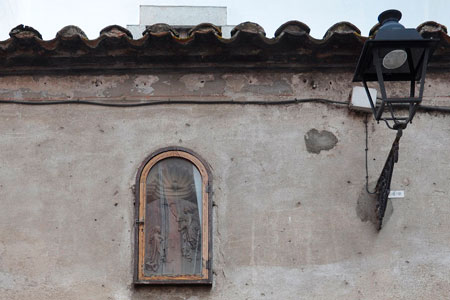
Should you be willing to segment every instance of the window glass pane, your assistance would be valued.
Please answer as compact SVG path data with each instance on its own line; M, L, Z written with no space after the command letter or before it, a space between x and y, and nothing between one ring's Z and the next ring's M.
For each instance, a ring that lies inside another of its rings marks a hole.
M146 185L145 246L144 267L144 276L167 275L200 275L202 270L201 244L202 238L201 234L202 196L202 178L197 168L188 160L172 157L160 161L153 166L148 175Z

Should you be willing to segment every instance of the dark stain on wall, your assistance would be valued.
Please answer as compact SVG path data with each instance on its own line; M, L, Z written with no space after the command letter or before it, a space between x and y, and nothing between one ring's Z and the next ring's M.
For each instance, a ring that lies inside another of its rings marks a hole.
M308 152L318 154L322 151L327 151L335 147L338 141L337 137L331 132L325 130L319 131L315 129L310 129L304 137L306 146Z
M358 198L356 208L356 213L363 223L369 221L377 227L379 222L376 216L376 210L377 194L371 194L367 193L366 189L364 186ZM383 220L383 224L386 224L393 212L393 208L392 201L388 200L385 213ZM376 183L370 183L369 186L369 190L374 190Z

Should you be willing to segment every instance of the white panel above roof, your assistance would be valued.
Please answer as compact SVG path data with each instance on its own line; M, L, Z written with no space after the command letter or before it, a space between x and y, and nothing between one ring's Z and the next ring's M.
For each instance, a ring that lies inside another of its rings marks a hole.
M142 37L143 35L144 30L145 32L146 26L144 25L127 25L127 29L132 33L133 37L133 39L138 39Z
M149 25L157 23L165 23L171 25L191 26L203 23L211 23L218 26L227 24L227 7L209 6L163 6L141 5L140 8L140 25Z

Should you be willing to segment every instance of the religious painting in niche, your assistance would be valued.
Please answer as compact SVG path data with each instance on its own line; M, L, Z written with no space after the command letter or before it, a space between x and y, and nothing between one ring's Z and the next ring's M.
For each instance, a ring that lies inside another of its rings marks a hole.
M151 169L147 179L146 209L145 242L149 246L145 256L144 271L145 275L184 274L201 274L201 216L202 202L201 187L202 183L200 174L196 166L184 159L178 158L168 158L159 162Z
M199 160L186 152L174 151L170 151L162 153L154 158L144 167L140 181L140 202L139 213L141 221L139 225L139 252L138 281L148 281L155 284L159 281L175 281L199 283L208 282L210 277L209 266L209 247L208 243L209 233L208 213L209 205L206 187L208 183L206 170Z

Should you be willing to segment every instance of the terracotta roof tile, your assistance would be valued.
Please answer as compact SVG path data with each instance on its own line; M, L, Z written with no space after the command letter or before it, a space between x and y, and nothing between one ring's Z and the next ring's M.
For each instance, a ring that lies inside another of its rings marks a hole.
M323 39L328 39L331 35L335 34L339 34L343 35L356 33L359 35L361 34L360 30L354 25L352 23L346 22L339 22L330 27L325 34Z
M9 33L9 36L12 38L16 37L21 38L36 37L40 39L42 39L42 37L40 33L38 31L31 27L27 26L25 26L21 24L12 29Z
M144 38L145 36L146 35L148 34L153 35L163 35L170 34L175 37L178 37L179 35L177 31L169 25L164 23L157 23L146 27L146 29L143 33Z
M132 39L133 37L130 31L127 29L118 25L111 25L106 27L100 31L100 36L102 36L104 35L108 37L116 38L120 38L124 36L125 36Z
M210 23L202 23L189 30L188 36L192 36L197 33L202 33L200 34L211 32L218 36L218 37L222 37L222 33L220 27L218 27Z
M235 26L231 32L231 35L232 37L239 32L244 32L252 34L259 34L263 36L266 36L266 34L264 30L259 24L251 22L245 22Z
M281 35L283 33L287 33L292 35L296 35L309 34L310 32L310 28L305 24L299 21L293 20L294 21L289 21L281 25L275 32L274 36L277 37Z
M57 32L56 36L57 38L59 37L63 39L72 39L77 38L88 39L86 35L79 27L73 25L69 25L62 28L62 29Z
M219 28L212 24L200 24L189 30L181 39L176 29L166 24L155 24L147 27L142 38L134 40L129 30L117 25L105 27L96 39L89 40L84 32L76 26L67 26L60 30L53 40L42 40L40 33L31 27L21 25L11 30L10 38L0 42L0 74L17 74L43 72L96 72L150 69L209 68L218 66L231 69L254 68L275 68L303 70L330 68L345 68L352 71L356 64L366 37L361 36L358 28L351 23L343 22L335 24L328 30L323 39L315 39L309 35L309 27L298 21L289 21L278 28L274 38L267 38L263 28L255 23L248 22L237 25L233 30L231 38L222 38ZM440 39L440 43L431 60L430 69L450 69L450 39L445 26L434 22L426 22L418 27L419 32L426 38Z

